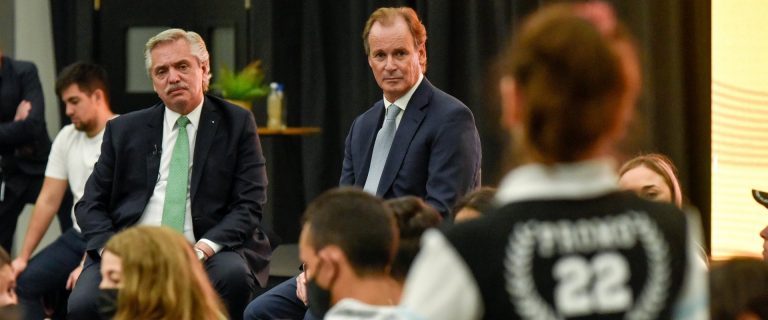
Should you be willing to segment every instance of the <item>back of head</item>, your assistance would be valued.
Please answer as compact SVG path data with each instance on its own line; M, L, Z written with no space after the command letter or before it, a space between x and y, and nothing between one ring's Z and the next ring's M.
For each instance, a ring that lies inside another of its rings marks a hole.
M397 243L395 220L390 210L383 205L383 201L359 189L353 188L339 188L325 192L310 203L305 212L304 223L310 230L309 244L317 251L329 245L336 245L343 251L356 275L360 276L383 273L392 262Z
M223 315L223 309L217 296L210 284L206 274L187 240L179 233L165 227L139 226L124 230L110 239L103 249L120 257L122 265L122 286L119 292L117 313L114 319L217 319Z
M392 266L391 275L396 279L401 281L405 279L408 271L419 250L421 235L429 228L437 227L441 220L439 213L420 198L412 196L406 196L385 201L386 205L391 208L397 221L400 236L398 250Z
M362 38L366 55L370 55L370 48L368 40L371 29L374 23L378 22L385 25L391 24L395 19L399 17L403 18L406 23L415 42L414 48L418 48L421 46L426 46L427 36L426 28L420 20L416 11L408 7L383 7L378 9L371 14L366 22L362 36ZM422 66L422 72L425 73L427 69L426 62Z
M624 163L619 170L619 176L623 176L627 172L632 169L642 166L651 170L660 176L661 176L672 193L672 201L678 208L682 208L682 202L683 198L681 189L677 174L677 169L671 160L664 155L655 153L646 154L638 156Z
M525 102L520 108L520 119L523 124L522 142L526 152L536 161L544 163L571 162L584 160L606 134L625 124L620 106L624 92L628 87L617 43L632 44L623 26L617 21L609 7L602 3L577 4L562 3L545 7L529 17L522 26L501 61L502 74L514 78L516 88Z
M65 67L59 74L56 81L56 91L59 96L69 87L74 84L78 86L80 90L89 95L90 95L96 90L101 90L104 94L105 101L109 104L109 94L107 73L104 68L96 64L84 62L76 62Z
M765 312L765 305L761 305L768 300L768 264L756 258L734 258L727 261L714 263L710 271L710 311L711 319L717 320L736 319L741 314L746 312L757 313Z

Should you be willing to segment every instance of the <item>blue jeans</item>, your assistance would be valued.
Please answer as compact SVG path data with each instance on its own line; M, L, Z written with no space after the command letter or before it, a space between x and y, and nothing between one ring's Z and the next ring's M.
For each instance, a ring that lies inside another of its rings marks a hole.
M318 320L308 310L304 304L296 295L296 277L292 277L269 290L249 303L245 310L244 316L243 320L291 319L298 320Z
M30 260L27 267L17 280L17 291L19 302L24 314L24 319L44 319L46 312L45 307L49 307L49 315L54 319L64 319L66 315L68 292L65 287L69 274L79 265L85 250L85 241L81 234L71 228Z

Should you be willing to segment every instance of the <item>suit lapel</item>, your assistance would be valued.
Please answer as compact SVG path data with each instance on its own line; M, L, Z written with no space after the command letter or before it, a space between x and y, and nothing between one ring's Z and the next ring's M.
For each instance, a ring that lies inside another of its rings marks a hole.
M203 169L208 158L208 152L214 140L220 120L220 115L209 98L205 96L205 100L200 118L198 130L196 136L195 148L193 158L193 165L190 186L190 199L194 201L196 193L202 174Z
M377 191L377 195L384 195L385 191L389 189L393 182L401 166L411 142L422 122L426 114L429 100L432 94L432 87L425 77L421 84L414 93L409 102L398 127L383 170Z
M146 160L147 166L147 192L146 197L147 201L151 196L158 179L162 149L163 127L164 113L165 107L161 104L154 106L147 124L148 129L144 138L146 142L147 150Z

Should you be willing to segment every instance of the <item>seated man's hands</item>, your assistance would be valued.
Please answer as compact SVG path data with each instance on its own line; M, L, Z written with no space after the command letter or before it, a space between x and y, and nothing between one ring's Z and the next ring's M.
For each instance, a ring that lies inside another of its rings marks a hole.
M83 264L80 264L71 272L67 280L66 287L66 289L71 290L73 289L83 269Z
M307 281L306 276L306 272L303 272L297 276L296 279L296 288L297 286L296 294L299 299L303 302L305 306L308 306L307 290L306 287Z
M14 274L14 278L18 278L18 277L26 268L28 263L28 259L25 259L21 257L17 257L11 262L11 266L13 270Z

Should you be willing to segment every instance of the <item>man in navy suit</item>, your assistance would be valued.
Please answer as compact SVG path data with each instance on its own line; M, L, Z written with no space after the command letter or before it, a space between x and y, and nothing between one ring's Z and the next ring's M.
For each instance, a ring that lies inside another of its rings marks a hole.
M206 95L210 77L209 57L204 41L197 33L170 28L150 39L145 50L146 63L154 88L163 102L149 108L126 114L108 122L103 139L101 154L87 183L82 200L76 204L76 215L86 239L88 260L69 300L69 317L75 319L96 319L101 249L110 237L122 229L138 224L174 226L192 243L213 284L225 303L231 319L239 319L255 288L256 283L265 284L270 249L268 241L259 227L266 196L265 164L252 114L220 99ZM182 153L187 155L182 166L177 160Z
M344 159L340 185L355 185L385 199L411 195L420 197L440 212L443 218L451 219L451 209L457 200L480 185L481 147L472 112L460 101L433 86L423 75L426 70L426 30L413 8L396 8L379 8L368 18L363 34L364 48L376 81L383 91L383 99L377 102L367 111L355 119L346 138ZM292 318L305 317L306 297L297 298L297 287L302 288L307 278L301 275L279 285L255 300L247 308L245 319ZM385 120L387 109L393 110L393 121L388 128ZM389 140L385 138L387 130L392 135ZM310 313L304 319L315 319Z
M34 204L41 187L51 142L46 129L43 92L35 65L30 62L15 60L4 56L0 49L0 246L10 253L18 216L27 203ZM68 215L60 215L62 232L71 226L71 220Z
M463 103L433 86L423 75L426 70L426 30L413 9L403 8L381 8L373 13L366 24L363 35L365 51L376 81L383 91L383 99L375 103L373 107L354 120L347 137L340 185L357 185L385 199L409 195L420 197L440 212L444 218L450 218L450 209L459 198L480 185L481 148L479 138L472 113ZM394 136L383 166L378 184L369 182L376 161L375 142L385 119L385 111L392 103L398 108Z

